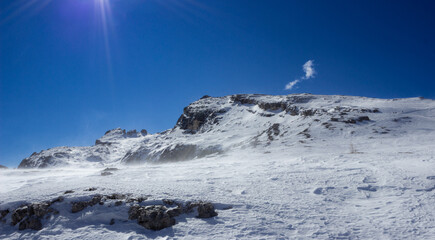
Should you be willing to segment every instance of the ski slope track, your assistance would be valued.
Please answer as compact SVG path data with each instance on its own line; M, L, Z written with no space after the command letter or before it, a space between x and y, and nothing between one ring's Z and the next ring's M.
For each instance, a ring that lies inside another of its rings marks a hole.
M421 98L379 99L362 97L301 94L278 96L251 94L240 94L221 97L204 97L186 107L173 129L149 135L146 131L115 129L108 131L90 147L56 147L33 154L21 162L17 169L0 168L0 239L435 239L435 100ZM162 227L146 219L158 216ZM147 211L161 211L156 215L149 215Z

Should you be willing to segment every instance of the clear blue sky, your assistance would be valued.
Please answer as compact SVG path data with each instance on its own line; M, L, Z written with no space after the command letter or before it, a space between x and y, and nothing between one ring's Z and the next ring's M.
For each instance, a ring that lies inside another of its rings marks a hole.
M435 1L398 1L364 0L358 1L220 0L22 0L0 0L0 164L13 167L33 152L57 146L79 146L92 145L106 130L118 127L129 129L145 129L153 133L173 127L185 106L204 95L218 96L241 93L286 94L304 92L316 94L337 94L387 98L411 97L420 96L435 99ZM305 75L301 66L309 60L314 60L315 77L302 80L290 90L285 90L286 84Z

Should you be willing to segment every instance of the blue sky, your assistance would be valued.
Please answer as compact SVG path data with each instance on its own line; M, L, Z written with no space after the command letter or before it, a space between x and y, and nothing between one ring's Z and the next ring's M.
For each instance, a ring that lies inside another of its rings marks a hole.
M185 106L206 94L214 96L242 93L286 94L299 93L356 95L381 98L422 97L435 98L435 1L381 1L377 0L351 1L319 1L184 0L1 0L0 5L0 164L13 167L33 152L57 146L79 146L92 145L106 130L118 127L129 129L145 129L153 133L173 127ZM310 60L314 74L307 76L302 66ZM300 80L286 91L286 85L295 80Z

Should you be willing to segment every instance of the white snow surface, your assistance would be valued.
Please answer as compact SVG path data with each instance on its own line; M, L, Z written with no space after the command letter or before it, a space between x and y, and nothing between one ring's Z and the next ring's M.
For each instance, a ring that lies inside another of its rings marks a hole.
M183 129L179 124L173 129L158 134L127 137L118 128L98 140L112 144L88 147L54 148L40 153L48 156L70 149L72 153L65 157L59 156L54 163L57 168L0 170L0 210L12 210L24 203L40 202L64 195L65 201L52 204L61 213L43 220L43 229L39 231L29 230L19 231L17 226L10 226L10 213L5 224L0 222L0 239L435 239L435 101L421 98L397 99L379 99L344 96L323 96L303 94L283 96L243 95L252 103L239 103L230 96L218 98L205 98L189 105L195 111L206 110L217 113L194 132ZM128 218L129 202L115 207L110 201L101 206L93 206L77 213L71 213L71 202L89 198L96 194L121 193L149 197L145 204L154 204L164 199L173 199L180 202L203 200L213 202L219 215L209 219L200 219L182 215L176 218L177 225L158 231L147 230ZM178 144L191 144L201 147L218 146L221 151L185 161L159 163L161 152L167 148L173 148ZM125 165L124 154L146 148L139 165ZM286 110L265 108L264 103L286 102ZM120 168L113 175L102 176L101 171L108 166ZM93 162L89 156L98 154L102 159ZM370 120L348 121L366 115ZM94 186L96 191L83 191ZM292 107L297 107L298 112L291 112ZM74 190L72 194L63 194L68 190ZM116 224L108 225L113 217ZM34 166L39 166L35 157ZM306 111L315 110L313 115Z

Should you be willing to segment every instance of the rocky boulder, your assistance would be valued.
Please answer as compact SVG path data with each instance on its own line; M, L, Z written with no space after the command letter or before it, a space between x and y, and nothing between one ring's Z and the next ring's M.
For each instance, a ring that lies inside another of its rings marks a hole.
M172 216L166 211L168 210L165 206L161 205L153 205L151 206L142 207L136 206L132 206L129 211L129 219L133 220L137 220L138 224L148 229L153 230L161 230L161 229L173 226L176 222L173 216Z

